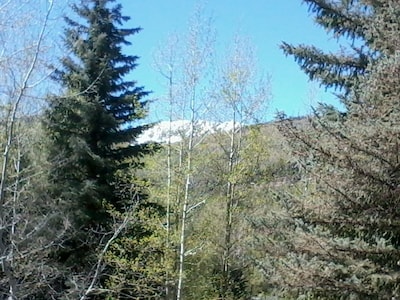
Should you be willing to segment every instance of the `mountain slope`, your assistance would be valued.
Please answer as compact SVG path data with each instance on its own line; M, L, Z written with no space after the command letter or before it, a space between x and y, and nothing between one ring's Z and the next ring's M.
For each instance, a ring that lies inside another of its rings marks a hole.
M160 122L144 132L143 134L138 137L137 142L140 144L151 142L166 143L170 140L171 144L172 143L180 142L183 138L188 137L190 130L190 121L186 120L177 120L172 122L166 121ZM198 120L200 121L195 122L194 129L195 136L199 137L202 136L218 132L229 132L233 127L233 122L231 121L221 123L203 120Z

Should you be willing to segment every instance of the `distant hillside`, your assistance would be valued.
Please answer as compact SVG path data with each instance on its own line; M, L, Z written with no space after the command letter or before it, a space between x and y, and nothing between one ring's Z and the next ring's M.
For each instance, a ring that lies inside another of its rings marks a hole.
M172 122L164 121L158 123L138 137L137 143L141 144L150 142L154 142L164 144L170 140L171 143L177 143L190 134L190 120L177 120ZM198 137L221 132L229 132L233 127L233 121L221 122L217 122L202 120L200 120L195 123L194 129L196 138ZM290 119L298 126L307 126L308 122L306 117ZM277 122L273 121L258 125L267 128L274 128Z
M149 142L166 143L170 140L171 143L175 143L180 141L184 138L188 136L190 132L190 121L186 120L178 120L170 122L168 121L163 121L155 125L140 135L137 141L140 144ZM196 137L202 136L219 132L227 132L233 129L233 122L231 121L218 123L204 120L200 120L195 123L194 129Z

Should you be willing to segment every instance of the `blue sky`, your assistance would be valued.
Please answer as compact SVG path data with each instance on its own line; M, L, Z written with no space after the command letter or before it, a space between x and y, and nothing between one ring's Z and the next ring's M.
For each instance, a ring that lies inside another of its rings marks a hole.
M273 100L269 106L267 119L271 119L277 110L284 111L289 115L296 116L303 115L310 111L310 103L322 102L335 103L335 98L330 91L326 92L315 83L310 83L307 77L300 69L292 57L286 57L279 48L279 44L283 41L295 44L312 44L326 51L337 51L339 47L336 40L328 35L325 31L314 23L306 5L300 0L209 0L205 5L205 13L213 16L219 45L225 45L231 41L235 33L239 30L250 37L255 47L260 69L271 75ZM132 54L140 56L139 65L132 74L133 78L147 89L153 91L152 98L160 98L165 92L160 82L160 76L153 66L153 54L161 42L165 40L170 33L184 33L189 19L199 1L195 0L146 0L142 1L122 0L123 14L132 16L128 26L143 27L142 31L131 39L133 44L129 49ZM154 121L162 117L155 111L150 111L150 118Z

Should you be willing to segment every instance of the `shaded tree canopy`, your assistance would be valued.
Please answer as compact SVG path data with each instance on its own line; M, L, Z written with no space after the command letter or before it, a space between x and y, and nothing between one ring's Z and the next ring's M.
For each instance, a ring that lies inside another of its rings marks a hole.
M143 99L149 94L134 81L128 81L123 78L136 67L138 57L122 54L122 47L129 44L128 37L139 32L141 28L126 29L118 27L130 18L121 15L121 5L111 5L116 1L109 0L97 1L93 0L74 5L73 9L82 21L78 22L68 17L64 18L68 25L65 31L65 44L71 55L62 59L63 68L57 72L57 79L65 88L65 95L51 98L48 113L47 125L54 144L52 153L53 157L61 155L64 162L54 168L54 179L58 184L62 182L75 186L74 190L80 190L80 208L84 202L88 213L94 217L101 208L103 199L114 205L123 206L123 195L116 192L116 171L126 168L133 158L142 156L146 151L146 146L134 144L134 139L147 127L135 126L134 122L145 116L146 100ZM64 187L62 194L68 193L69 189Z

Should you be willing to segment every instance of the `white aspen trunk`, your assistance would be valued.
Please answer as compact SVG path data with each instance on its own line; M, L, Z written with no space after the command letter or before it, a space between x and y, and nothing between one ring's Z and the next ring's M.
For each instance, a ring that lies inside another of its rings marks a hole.
M184 150L185 146L183 143L185 139L181 139L178 156L177 170L174 170L173 165L172 124L174 120L174 106L176 103L176 95L174 87L174 83L178 61L180 58L177 53L177 47L179 47L179 41L176 35L171 35L167 40L164 46L158 50L158 54L155 58L155 64L160 74L167 82L167 101L169 106L168 119L168 137L166 145L167 172L166 185L167 189L166 194L166 216L165 220L166 224L165 250L165 262L169 265L166 266L165 283L165 297L167 300L176 298L176 277L175 273L176 269L171 273L169 269L171 256L171 251L173 251L173 266L177 269L179 258L178 249L176 249L173 242L174 232L178 232L179 228L180 214L173 211L173 207L180 207L182 186L179 181L183 172ZM183 120L185 114L184 107L181 111L182 114L181 119ZM178 182L173 181L178 179Z
M229 288L230 259L231 253L231 245L232 223L232 210L234 198L234 183L229 178L233 175L234 167L236 156L236 114L233 110L233 125L232 131L230 135L230 143L228 163L228 178L227 182L225 219L225 232L223 252L222 263L222 280L221 295L221 299L225 299L227 296Z
M191 185L192 161L193 143L194 137L195 115L195 105L196 93L195 89L194 89L190 105L191 117L190 121L189 136L187 148L187 163L185 175L185 191L182 210L181 228L180 237L179 263L178 277L177 296L176 300L181 300L182 294L182 289L184 273L185 242L185 232L186 222L189 200Z
M169 114L169 126L168 130L167 153L167 197L166 220L166 228L167 232L166 237L166 245L167 253L168 255L171 245L170 237L171 225L171 202L172 180L172 168L171 161L172 151L171 147L172 147L171 143L172 127L172 111L173 103L172 105L173 97L173 77L171 69L168 77L169 91L168 93L170 109ZM167 267L166 274L165 282L165 286L166 300L170 299L171 295L170 286L170 275Z
M173 120L171 112L181 112L180 119L183 123L180 142L176 159L174 159L174 153L169 136L167 147L167 194L166 198L167 214L167 230L166 245L170 248L174 247L174 261L175 273L166 275L166 298L180 300L184 298L183 291L185 276L185 256L188 252L186 248L188 221L187 217L193 207L189 207L193 200L192 186L193 174L193 150L196 146L195 141L195 123L198 119L199 108L198 97L199 88L209 69L209 62L213 51L214 35L211 29L211 20L203 18L202 6L198 6L194 11L184 43L180 44L176 39L160 52L162 58L167 58L169 71L174 70L173 74L162 70L167 66L159 61L157 65L163 77L168 79L170 89L169 97L171 110L169 118L170 126ZM177 75L176 81L178 85L177 93L172 93L173 82L172 75ZM171 243L176 233L178 241ZM174 66L179 66L179 72L175 72ZM186 120L189 120L189 130L187 130ZM174 279L174 286L169 285ZM174 161L176 161L176 168L173 167ZM177 105L174 111L172 105ZM172 128L168 127L170 134ZM172 210L172 206L178 209Z

